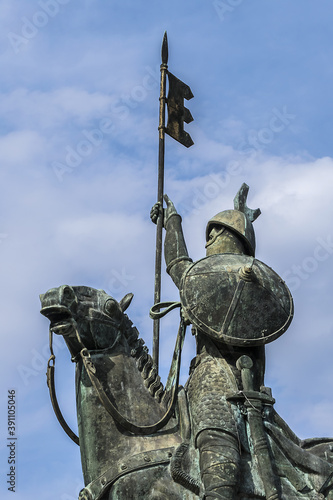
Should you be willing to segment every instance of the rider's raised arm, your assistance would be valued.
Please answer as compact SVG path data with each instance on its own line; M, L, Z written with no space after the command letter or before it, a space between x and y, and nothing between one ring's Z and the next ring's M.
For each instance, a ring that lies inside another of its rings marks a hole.
M183 233L181 221L182 221L181 216L178 214L174 205L167 195L164 195L164 199L166 203L166 208L164 211L164 226L166 230L164 245L164 252L167 271L178 288L179 288L182 276L193 260L189 257ZM151 218L155 223L160 209L157 203L152 209L151 214Z
M177 212L171 200L165 194L164 198L167 204L167 207L165 213L165 221L164 223L166 231L164 246L164 254L167 267L167 271L179 289L182 276L193 260L189 257L183 233L181 221L182 221L181 217Z

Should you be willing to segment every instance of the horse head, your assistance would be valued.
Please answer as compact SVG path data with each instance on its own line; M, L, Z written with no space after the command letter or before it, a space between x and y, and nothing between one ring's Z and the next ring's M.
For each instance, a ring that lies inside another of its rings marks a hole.
M115 348L120 344L125 345L122 333L126 327L129 320L124 313L130 304L133 297L132 293L128 294L119 302L102 290L97 290L90 287L63 285L57 288L53 288L40 296L42 308L40 312L50 320L50 330L56 334L63 336L74 359L84 346L88 350L110 349Z
M53 288L40 296L42 308L40 312L50 320L50 331L58 335L62 335L72 356L73 361L79 361L83 350L92 354L106 352L112 356L123 354L123 362L127 363L129 358L135 361L136 369L140 372L146 388L152 397L160 401L164 393L164 389L154 364L143 339L139 337L139 332L125 313L133 298L133 293L126 294L119 302L102 290L97 290L92 287L63 285L57 288Z

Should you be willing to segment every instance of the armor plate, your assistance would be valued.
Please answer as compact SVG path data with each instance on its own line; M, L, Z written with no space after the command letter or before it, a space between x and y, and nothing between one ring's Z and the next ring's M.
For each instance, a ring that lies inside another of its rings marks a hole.
M260 261L249 256L232 254L216 254L204 258L196 262L188 268L182 279L180 290L180 296L185 317L195 326L212 338L225 343L237 346L256 346L266 344L276 339L284 333L290 324L293 316L293 301L289 290L284 281L269 267Z

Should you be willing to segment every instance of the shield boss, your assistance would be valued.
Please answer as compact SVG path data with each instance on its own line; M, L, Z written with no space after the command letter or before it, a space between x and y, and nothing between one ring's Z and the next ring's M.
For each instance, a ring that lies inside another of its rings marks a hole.
M284 281L269 267L260 261L249 256L232 254L218 254L206 257L196 262L189 267L182 279L180 290L180 297L185 315L193 325L215 340L237 346L256 346L266 344L276 339L284 333L290 324L293 316L293 301L289 290Z

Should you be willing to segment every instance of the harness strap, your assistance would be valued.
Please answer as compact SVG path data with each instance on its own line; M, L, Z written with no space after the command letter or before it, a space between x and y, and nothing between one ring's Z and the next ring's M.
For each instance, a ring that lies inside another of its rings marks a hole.
M173 413L176 400L177 389L179 382L179 378L181 359L181 353L186 330L186 325L185 320L181 317L173 358L172 365L170 371L173 375L170 381L170 390L172 387L172 396L166 412L160 420L154 424L146 426L137 425L129 421L123 416L118 411L104 390L101 383L96 375L96 368L91 358L89 351L85 348L81 350L80 354L90 380L95 389L102 404L111 416L126 430L134 434L142 434L146 435L155 433L167 424Z
M47 368L47 384L49 391L51 401L54 412L61 426L68 436L79 446L79 438L70 428L64 418L61 411L57 400L55 388L55 356L53 351L52 340L52 332L50 328L49 335L49 339L50 349L51 355L48 361ZM53 362L53 364L50 363Z
M174 309L178 307L181 307L181 302L168 301L166 302L160 302L153 305L150 310L149 315L151 319L159 319L166 315L169 312ZM165 308L162 312L161 309L163 307Z
M136 471L161 465L168 465L175 450L173 446L166 448L147 451L129 456L129 455L122 458L113 464L97 478L80 491L79 500L100 500L105 494L108 489L121 477L129 473Z

